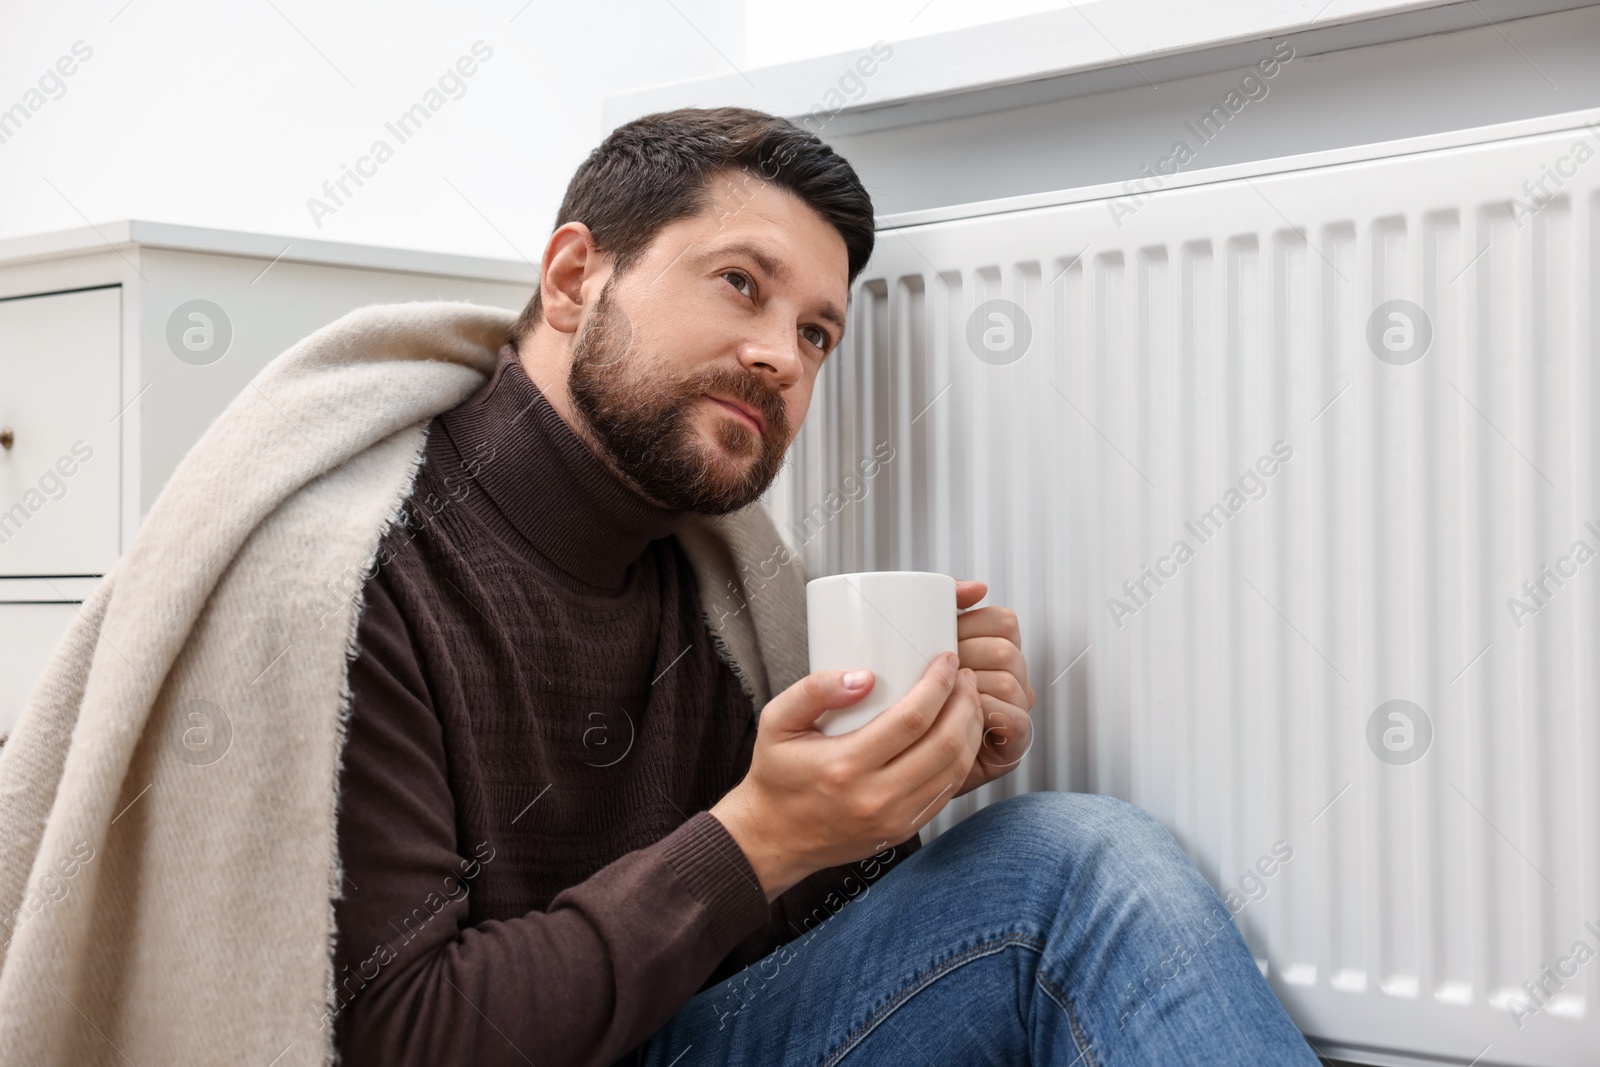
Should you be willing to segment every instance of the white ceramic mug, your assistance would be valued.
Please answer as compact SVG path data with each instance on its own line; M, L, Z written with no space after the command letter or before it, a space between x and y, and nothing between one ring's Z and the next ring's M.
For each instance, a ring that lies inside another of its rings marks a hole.
M869 694L847 707L831 709L818 718L818 730L827 735L838 735L860 727L882 711L902 700L922 677L935 658L945 652L957 652L956 579L946 574L917 571L875 571L826 576L809 581L806 588L809 671L863 669L874 671L874 684Z

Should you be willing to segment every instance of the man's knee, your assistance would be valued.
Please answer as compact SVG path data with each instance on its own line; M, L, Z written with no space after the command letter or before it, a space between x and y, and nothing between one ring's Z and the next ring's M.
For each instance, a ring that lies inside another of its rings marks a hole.
M1186 853L1160 821L1137 806L1112 796L1049 790L1010 797L987 807L969 818L989 817L991 831L1000 828L1037 859L1037 850L1044 849L1067 866L1108 886L1184 892L1198 889L1195 870ZM1214 894L1202 894L1198 904L1211 905Z
M1122 846L1177 847L1171 835L1160 821L1138 806L1108 795L1044 790L1007 798L983 809L972 818L992 812L991 818L1001 821L1014 832L1052 841L1075 850Z

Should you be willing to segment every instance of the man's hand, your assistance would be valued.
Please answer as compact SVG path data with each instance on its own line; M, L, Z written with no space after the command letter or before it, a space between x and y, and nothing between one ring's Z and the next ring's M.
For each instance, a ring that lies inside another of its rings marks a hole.
M1031 744L1032 728L1029 713L1035 698L1021 650L1019 625L1015 611L1001 606L972 607L987 594L987 583L974 580L957 580L958 652L961 667L975 671L986 730L978 756L957 795L962 795L1014 770Z
M854 705L874 688L873 672L865 670L858 688L845 687L845 670L814 671L772 698L761 711L750 768L744 779L710 809L747 856L770 902L816 870L859 860L914 834L953 798L952 790L978 758L983 742L983 715L975 671L958 666L957 653L937 656L908 694L864 725L837 736L823 735L814 725L826 710Z

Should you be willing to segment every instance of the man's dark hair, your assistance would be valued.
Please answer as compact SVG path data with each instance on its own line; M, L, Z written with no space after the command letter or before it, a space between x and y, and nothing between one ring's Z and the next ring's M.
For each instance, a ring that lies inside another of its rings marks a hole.
M588 226L598 250L613 257L613 276L621 276L640 260L662 227L706 210L711 204L711 178L732 168L791 191L839 231L848 252L848 283L852 284L869 259L875 242L872 202L850 164L812 133L783 118L747 108L721 107L709 109L688 108L646 115L616 128L579 166L567 189L553 229L575 220ZM526 337L542 320L541 295L538 286L513 328L513 338Z

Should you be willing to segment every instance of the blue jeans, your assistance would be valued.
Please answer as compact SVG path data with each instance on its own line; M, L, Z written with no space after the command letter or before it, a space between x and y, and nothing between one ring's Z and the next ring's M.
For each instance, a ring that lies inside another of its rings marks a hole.
M961 1067L1161 1065L1317 1066L1318 1061L1267 985L1219 898L1161 823L1138 808L1107 796L1047 791L1008 798L980 809L924 846L817 925L737 974L697 994L638 1050L644 1067Z

